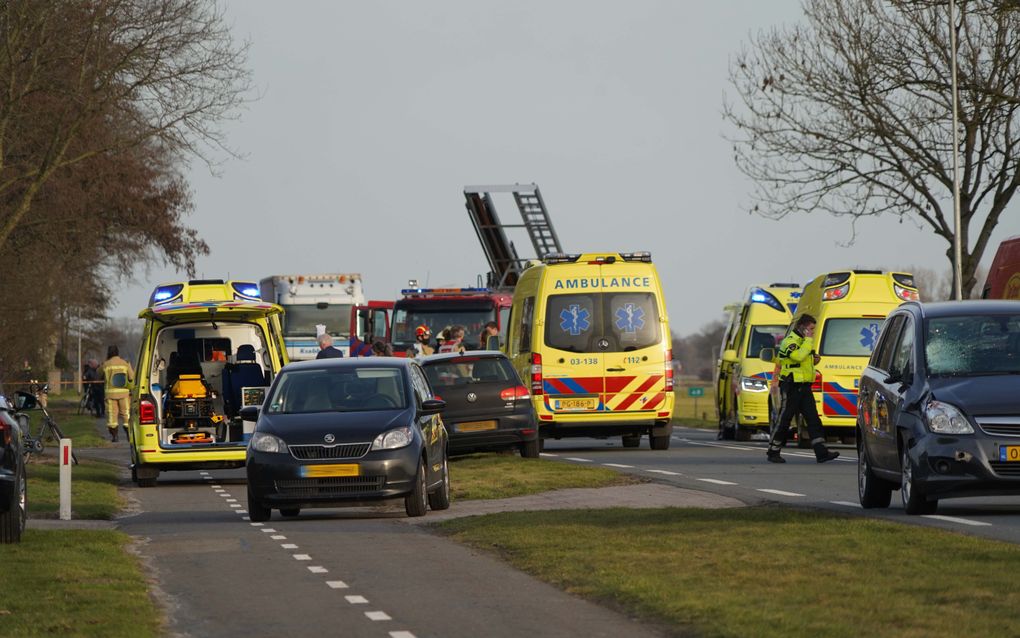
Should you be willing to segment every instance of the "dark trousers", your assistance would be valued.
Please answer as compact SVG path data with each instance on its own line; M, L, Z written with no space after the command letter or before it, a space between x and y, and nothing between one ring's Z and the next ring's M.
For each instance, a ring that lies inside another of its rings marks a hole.
M817 457L821 458L827 453L824 432L817 410L810 382L798 383L785 379L780 381L780 393L781 399L778 424L773 433L768 450L768 454L779 454L780 450L786 445L789 435L790 424L798 414L804 418L811 442Z

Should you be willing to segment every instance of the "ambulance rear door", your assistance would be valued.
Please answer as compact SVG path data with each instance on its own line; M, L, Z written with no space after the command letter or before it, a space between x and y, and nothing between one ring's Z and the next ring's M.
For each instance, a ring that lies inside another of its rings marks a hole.
M536 351L541 354L545 408L555 413L596 413L604 410L603 400L605 364L603 351L599 347L602 336L600 328L601 306L601 294L596 287L579 288L580 276L561 276L550 274L550 278L563 283L553 287L553 292L544 299L545 306L542 315L544 320L541 330L543 342ZM585 280L589 282L598 280L586 275Z

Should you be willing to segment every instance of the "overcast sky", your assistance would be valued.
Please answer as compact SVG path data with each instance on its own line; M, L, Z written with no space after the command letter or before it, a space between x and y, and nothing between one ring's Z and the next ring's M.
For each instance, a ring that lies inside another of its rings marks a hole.
M369 298L394 299L410 277L434 285L472 285L487 266L463 205L463 185L538 182L565 250L650 250L663 281L673 331L683 335L720 316L722 307L755 283L806 281L822 271L847 267L923 267L947 270L946 244L928 231L890 218L859 223L856 243L848 248L850 222L817 214L770 221L745 213L751 184L734 166L721 113L729 60L753 30L800 20L799 0L570 2L534 1L279 2L235 0L224 5L237 38L251 41L249 62L260 97L226 131L245 159L225 161L214 178L202 164L189 171L197 211L188 220L210 244L211 254L199 262L199 276L251 279L282 273L361 272ZM170 269L136 273L136 284L124 288L112 315L135 316L156 283L182 277ZM987 266L1000 239L1020 233L1018 215L1006 214L983 262ZM505 222L518 218L511 201L499 208Z

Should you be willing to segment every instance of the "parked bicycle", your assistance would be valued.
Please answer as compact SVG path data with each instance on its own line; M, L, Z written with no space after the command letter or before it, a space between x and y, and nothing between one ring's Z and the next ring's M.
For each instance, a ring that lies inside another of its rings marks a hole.
M44 451L46 440L58 442L65 436L44 405L38 401L37 396L31 393L19 390L15 394L15 406L18 411L14 416L18 419L23 431L24 448L27 454L40 454ZM31 419L27 411L37 408L42 412L42 419L40 420L37 433L33 435ZM72 458L73 464L78 465L78 459L72 448ZM43 386L42 391L46 391L47 387Z

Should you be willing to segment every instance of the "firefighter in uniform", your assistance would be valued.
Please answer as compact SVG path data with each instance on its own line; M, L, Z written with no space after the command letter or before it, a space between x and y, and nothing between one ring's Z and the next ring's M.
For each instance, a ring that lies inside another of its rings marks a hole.
M107 426L112 441L118 441L118 433L119 417L123 416L123 424L126 433L129 420L129 384L134 381L134 371L130 363L120 357L118 348L114 345L108 347L107 360L98 368L103 377L107 414Z
M776 463L786 463L780 454L787 441L792 420L798 415L804 417L817 462L822 463L837 458L840 453L829 450L825 444L824 432L817 410L811 386L815 378L814 366L821 358L815 353L814 334L817 320L806 314L799 318L791 331L780 343L778 357L781 366L779 383L781 399L778 425L772 435L767 453L767 460Z

